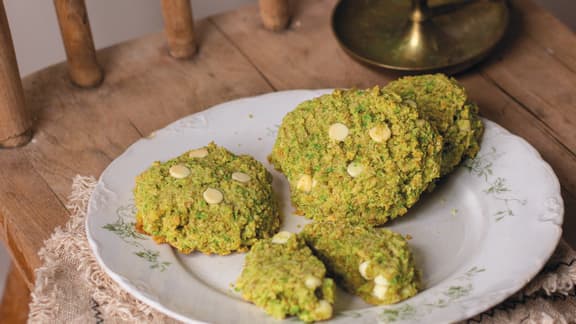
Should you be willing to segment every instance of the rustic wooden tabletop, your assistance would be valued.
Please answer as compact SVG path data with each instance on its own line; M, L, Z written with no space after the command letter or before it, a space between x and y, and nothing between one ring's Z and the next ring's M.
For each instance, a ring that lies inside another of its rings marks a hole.
M64 63L46 68L23 79L25 101L33 116L33 139L29 144L17 149L0 150L0 236L10 249L13 261L29 288L34 284L34 269L41 265L37 252L56 227L65 224L70 214L65 206L73 177L78 174L97 177L110 162L137 139L182 117L228 100L279 90L340 87L367 87L387 82L399 76L392 73L372 70L352 60L339 47L330 29L330 15L336 0L296 1L291 26L278 34L264 29L254 5L196 22L199 51L191 60L176 60L168 54L165 37L158 33L98 51L97 57L106 74L101 86L91 89L79 88L71 83ZM550 14L528 0L513 0L512 28L502 47L485 62L457 77L467 88L472 99L479 104L482 115L500 124L530 142L553 167L562 184L566 207L564 237L576 247L576 59L576 35Z

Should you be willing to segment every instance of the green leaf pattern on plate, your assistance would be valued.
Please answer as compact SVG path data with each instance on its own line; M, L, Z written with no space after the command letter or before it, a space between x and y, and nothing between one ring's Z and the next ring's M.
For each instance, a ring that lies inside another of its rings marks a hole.
M274 124L273 127L266 127L266 132L268 137L276 137L278 131L280 127L280 125L278 124Z
M488 186L488 187L482 191L494 199L503 203L503 207L493 214L495 221L499 222L507 216L515 216L513 204L525 206L527 202L526 200L517 198L512 195L512 191L509 187L506 178L494 175L493 172L492 167L497 159L505 154L502 153L498 153L494 147L491 147L490 152L476 156L476 158L465 161L463 165L469 172L483 179Z
M478 274L485 271L485 269L474 266L455 280L455 284L443 290L436 298L431 301L416 305L409 303L403 303L396 306L392 306L385 309L381 312L380 317L382 321L389 323L401 320L417 320L422 318L431 313L434 309L441 308L445 308L453 302L468 296L473 291L474 287L472 283L472 278Z
M161 271L165 271L171 263L160 260L160 252L147 248L139 241L148 239L147 236L136 231L135 226L135 222L136 206L132 203L120 206L116 211L117 219L114 223L105 224L102 228L107 230L115 234L126 243L138 249L138 251L132 253L148 262L151 269L157 269Z

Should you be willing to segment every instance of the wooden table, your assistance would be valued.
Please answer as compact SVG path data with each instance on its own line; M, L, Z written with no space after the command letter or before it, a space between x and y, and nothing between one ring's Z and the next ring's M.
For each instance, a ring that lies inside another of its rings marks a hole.
M279 90L339 87L366 87L385 83L399 76L388 72L374 71L350 59L338 46L331 32L329 19L336 0L301 0L295 2L294 15L289 30L277 33L264 29L254 5L200 21L195 25L200 51L190 60L176 60L169 56L162 33L154 34L98 51L97 56L107 75L102 85L93 89L84 89L73 85L68 78L65 64L54 65L23 79L26 102L34 115L33 140L21 148L0 151L0 236L9 248L15 265L29 288L34 284L33 270L41 264L37 253L56 226L65 224L70 214L65 206L73 177L78 174L98 177L105 167L134 141L179 118L228 100ZM481 108L481 114L523 137L536 147L554 169L561 181L566 202L565 238L576 247L576 35L550 14L528 0L513 0L513 27L503 47L486 62L458 77Z

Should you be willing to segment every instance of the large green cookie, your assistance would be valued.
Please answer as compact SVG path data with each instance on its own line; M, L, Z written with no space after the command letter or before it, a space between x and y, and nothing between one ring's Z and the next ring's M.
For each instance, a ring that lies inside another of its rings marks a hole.
M376 87L368 90L336 90L331 94L303 102L283 119L274 148L269 158L276 168L285 174L290 184L292 202L299 212L312 219L345 219L353 223L366 222L377 225L404 214L419 198L421 194L440 173L442 139L428 122L420 117L417 110L402 102L400 97Z
M261 163L246 155L237 156L223 148L212 143L203 148L187 152L176 158L163 162L155 162L152 166L137 177L134 194L137 211L137 228L153 237L157 242L165 242L185 253L199 251L204 253L225 255L235 251L244 251L259 239L268 238L278 231L280 223L278 208L272 192L271 176Z

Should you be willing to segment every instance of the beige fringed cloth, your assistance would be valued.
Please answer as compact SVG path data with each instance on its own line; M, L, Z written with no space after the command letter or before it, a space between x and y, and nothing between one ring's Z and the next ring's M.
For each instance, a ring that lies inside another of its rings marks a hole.
M97 183L94 178L77 176L74 180L71 194L67 207L71 212L71 218L65 226L56 230L39 253L44 265L36 271L36 281L30 306L29 323L178 323L134 298L111 280L99 266L92 253L85 234L85 219L88 200ZM554 254L539 275L521 291L494 308L467 321L469 323L576 323L576 253L562 240Z

